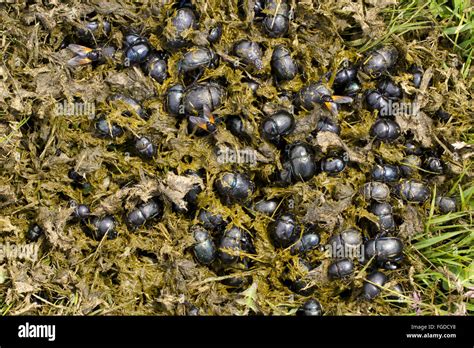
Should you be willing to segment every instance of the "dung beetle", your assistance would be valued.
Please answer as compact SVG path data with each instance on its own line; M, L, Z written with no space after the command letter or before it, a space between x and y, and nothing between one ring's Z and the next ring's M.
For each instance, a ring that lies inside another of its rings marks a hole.
M340 127L335 121L328 117L323 116L318 120L315 133L322 131L325 131L334 133L339 135L341 130Z
M152 158L156 153L156 149L155 145L151 142L149 138L142 136L135 141L135 149L140 156L144 158Z
M362 193L365 199L368 200L372 199L376 201L381 202L387 201L390 197L390 189L386 184L379 182L373 181L375 182L369 182L364 184L361 190Z
M328 268L328 276L333 279L339 279L347 277L353 273L354 269L354 265L352 261L352 260L345 258L346 259L342 259L334 261Z
M297 263L294 266L294 271L298 274L296 277L289 275L289 268L287 267L282 279L284 284L289 287L290 290L300 295L304 296L308 296L315 292L315 286L311 284L311 280L308 273L314 268L309 262L303 259L299 258Z
M391 116L392 114L391 101L388 99L384 97L384 96L380 91L376 90L369 90L366 95L366 103L370 110L380 110L380 115L383 116Z
M185 74L195 70L201 70L205 68L215 68L218 66L219 58L214 51L208 48L204 47L194 47L184 54L180 61L178 63L178 73Z
M75 169L71 168L68 172L68 176L74 183L79 184L84 183L86 179L84 175L79 173Z
M345 87L346 86L350 83L356 81L357 77L357 68L353 66L349 66L342 69L337 72L334 79L334 87L337 88Z
M132 211L127 215L126 220L127 224L132 230L144 225L148 221L154 218L159 218L163 212L163 208L159 201L152 199L147 202L141 204L137 206L135 210Z
M451 117L451 114L440 108L440 109L437 110L434 115L440 120L444 122L448 122Z
M292 254L298 254L296 253L302 254L314 249L318 246L320 242L320 238L319 234L314 231L313 232L310 228L309 232L305 232L301 238L292 246L291 251Z
M377 87L380 92L387 98L393 100L399 100L402 96L402 91L401 87L396 84L390 79L384 79L379 82Z
M252 195L254 191L255 187L254 183L245 175L240 173L224 172L219 177L215 182L215 186L216 190L222 201L226 205L231 205L237 203L245 203Z
M401 130L399 125L393 120L389 119L379 118L375 122L371 128L370 132L371 136L375 137L379 140L387 142L391 142L395 140L400 136Z
M375 257L375 262L380 266L386 269L395 269L399 266L396 265L402 260L403 256L403 245L402 241L398 238L394 237L381 237L373 239L367 241L364 246L366 259L369 260L373 257Z
M190 115L194 115L199 113L203 111L205 105L207 106L210 112L220 106L223 101L225 94L224 89L219 85L215 83L204 83L202 84L198 84L187 89L183 96L183 103L185 112Z
M289 213L282 213L276 220L272 222L268 225L268 230L270 239L273 245L278 248L286 248L296 242L300 236L301 228L297 222L293 214Z
M316 104L323 104L332 114L336 115L338 111L337 104L351 103L353 101L352 98L345 96L337 96L333 95L331 91L327 87L320 83L310 83L302 88L298 93L295 100L295 104L299 107L303 108L307 110L313 110Z
M411 141L409 141L405 143L405 147L404 151L406 155L414 155L419 156L423 154L423 150L419 144L415 142Z
M242 81L244 81L246 85L253 93L254 94L256 94L260 85L255 81L251 79L245 79Z
M252 41L246 40L241 40L235 44L233 49L235 55L241 59L246 64L254 66L258 70L263 70L263 60L262 62L263 53L262 49L258 43Z
M278 202L275 200L261 200L254 204L254 210L261 213L268 215L273 215L273 214L276 210L278 206Z
M125 106L127 110L126 110L121 114L128 117L131 117L133 112L137 114L140 118L145 119L149 118L148 117L145 110L143 108L138 101L130 97L126 96L122 94L115 94L111 96L107 98L107 100L113 103L117 103L117 104Z
M91 213L91 212L88 206L83 204L80 204L75 206L73 214L74 218L78 220L84 220L90 217Z
M349 228L337 234L332 236L328 241L328 245L330 252L330 257L335 258L350 258L359 257L362 255L358 255L363 242L362 238L362 234L357 230L353 228Z
M321 316L322 314L322 308L319 302L315 299L308 299L303 305L303 306L298 309L297 315L304 316Z
M396 226L395 221L393 215L392 207L389 203L383 202L374 202L371 207L372 213L376 215L379 219L379 227L382 233L390 232L395 230Z
M370 300L371 300L380 294L381 290L381 288L387 281L388 280L386 275L381 272L377 271L375 271L371 273L371 274L367 276L367 280L364 282L363 289L363 295L365 299Z
M305 181L311 179L316 174L317 170L314 156L314 152L308 144L301 142L297 142L287 146L284 153L283 169L279 176L283 182L300 181Z
M167 61L161 58L156 55L153 55L146 61L145 66L145 70L148 75L157 81L157 82L162 83L165 81L168 76L167 69Z
M423 71L422 69L418 67L413 65L413 67L412 65L409 71L413 76L413 84L415 88L419 88L421 86L421 82L423 77Z
M77 27L76 32L77 37L86 42L91 43L96 43L100 39L109 36L111 31L111 25L109 21L105 20L90 20L92 21L87 21L83 23Z
M207 39L209 43L215 43L219 41L222 35L223 30L222 26L223 25L219 23L210 29L208 34Z
M207 210L201 209L198 214L198 219L199 221L203 226L206 230L211 230L216 231L220 230L225 227L227 223L220 214L213 214Z
M122 128L121 127L114 123L110 124L105 117L101 117L96 121L95 126L96 131L97 129L97 135L102 138L113 138L120 137L124 132Z
M28 241L35 242L40 238L40 236L44 234L44 232L42 228L37 224L32 224L27 231L26 236L26 238Z
M226 264L231 264L237 262L241 256L234 254L240 254L240 252L253 252L253 247L250 235L246 232L235 226L233 226L224 232L221 238L219 246L219 257L222 262ZM228 252L224 249L228 249L231 251Z
M388 182L394 182L399 180L400 176L400 170L398 166L387 164L380 165L378 164L373 167L371 175L373 179L373 180L387 183Z
M117 237L117 232L115 231L115 227L116 223L114 217L109 215L101 217L94 217L91 222L95 229L93 232L93 236L96 240L100 240L106 236L107 236L107 239L113 239Z
M182 7L177 9L175 15L171 19L170 33L167 38L167 44L168 48L173 49L177 49L182 47L187 44L188 40L184 38L182 34L189 29L193 29L197 27L196 16L194 12L191 8L187 7Z
M291 55L290 50L281 45L275 47L272 55L271 62L272 71L278 80L292 80L296 76L298 69L296 64Z
M185 207L181 207L173 203L173 210L186 215L190 216L194 214L198 208L198 197L203 189L200 183L194 183L187 193L184 195L183 199L187 205ZM200 171L186 170L185 173L188 177L202 178Z
M442 174L444 171L444 165L440 158L434 157L428 157L424 162L424 168L427 170L436 174Z
M226 117L226 128L235 136L239 139L248 142L250 142L251 138L244 124L242 117L233 115L231 116Z
M125 55L125 64L126 66L137 63L144 63L151 51L150 47L146 39L134 33L129 33L131 34L126 35L124 40L125 50L124 57Z
M430 198L431 193L429 188L423 183L412 180L405 180L395 186L395 191L398 196L404 200L408 202L415 203L423 203Z
M329 155L321 160L321 171L325 172L331 175L335 175L341 172L345 169L346 165L346 160L345 162L344 157L335 155Z
M396 64L398 57L398 51L395 47L391 46L384 46L374 50L369 54L367 58L363 64L363 69L366 74L373 76L378 76L391 68Z
M350 97L354 97L355 96L362 90L362 86L356 81L351 81L353 82L349 82L345 87L342 92L342 95Z
M262 125L262 136L268 140L273 141L278 143L282 137L289 135L294 130L295 126L295 121L294 116L285 110L279 110L265 120Z
M413 175L421 165L421 161L420 157L413 155L407 155L401 162L400 169L401 171L405 177L409 177Z
M183 86L178 84L172 86L167 90L166 97L166 109L170 114L175 115L184 114L184 108L182 102L185 90Z
M264 31L268 36L273 38L278 37L284 36L288 32L289 26L289 20L290 10L288 5L285 0L265 0L265 10L267 13L263 21L263 27Z
M198 226L195 226L193 234L194 238L196 242L193 247L194 254L196 258L201 264L208 265L212 263L216 258L217 254L217 250L214 242L209 232L203 228Z
M455 212L457 208L457 204L456 199L451 197L445 196L437 196L435 200L435 203L439 210L444 214L450 213L451 212Z

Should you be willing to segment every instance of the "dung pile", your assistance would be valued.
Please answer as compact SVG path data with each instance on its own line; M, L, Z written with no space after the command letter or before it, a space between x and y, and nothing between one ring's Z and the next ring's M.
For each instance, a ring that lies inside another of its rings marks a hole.
M443 47L436 29L386 37L385 7L391 8L392 2L358 4L350 1L195 1L172 2L32 1L17 5L0 4L3 37L0 91L2 110L0 122L0 236L4 250L27 245L22 255L10 252L0 265L0 290L3 314L115 314L206 315L247 314L284 315L300 313L317 315L434 313L430 296L420 291L417 274L432 266L412 245L434 213L458 214L473 205L454 196L471 181L473 99L468 80L461 77L459 57ZM465 299L465 286L444 287L451 299L441 310L465 314L454 305ZM465 258L473 260L470 244L458 245ZM467 216L461 214L454 224L472 229Z

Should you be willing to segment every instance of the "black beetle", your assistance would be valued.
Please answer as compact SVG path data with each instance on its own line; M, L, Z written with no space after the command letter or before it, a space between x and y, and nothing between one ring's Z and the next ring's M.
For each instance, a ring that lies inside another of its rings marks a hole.
M265 120L262 125L262 133L263 137L270 141L279 142L281 138L290 134L294 130L295 126L295 121L294 116L285 110L279 110Z
M284 153L283 170L280 172L279 177L283 182L300 181L305 181L310 179L317 173L317 169L314 156L314 152L308 144L300 142L296 142L287 146Z
M177 49L182 47L187 44L188 40L184 38L182 34L186 31L190 29L195 29L197 26L196 20L196 16L194 12L191 8L187 7L183 7L178 9L177 8L175 15L171 18L171 22L170 31L167 37L167 44L168 48L173 49Z
M413 84L415 88L419 88L421 86L421 82L423 77L423 71L422 69L418 67L413 65L413 67L412 65L409 71L413 76Z
M333 279L337 279L344 278L352 274L354 270L354 265L352 261L352 260L345 258L346 259L342 259L334 261L328 268L328 276Z
M302 254L314 249L318 246L320 242L320 238L319 234L314 231L314 229L310 227L309 231L305 231L303 235L291 248L291 253L294 254L298 254L296 253Z
M144 63L151 51L150 47L146 39L134 33L132 33L125 36L124 42L125 46L125 54L124 52L125 60L125 64L126 66L137 63Z
M399 125L394 120L388 119L378 118L375 122L371 128L370 132L371 136L375 137L379 140L389 142L396 140L400 136L401 130Z
M107 99L107 100L111 102L121 104L125 106L127 110L123 111L122 114L123 115L128 117L132 116L132 113L136 113L139 117L143 119L147 119L148 117L147 113L146 112L143 108L138 101L130 97L126 96L122 94L115 94L111 96Z
M369 109L374 110L380 110L380 115L383 116L391 116L392 114L391 101L384 96L380 91L376 90L369 90L366 95L366 102Z
M122 128L116 124L114 123L110 124L105 117L101 117L96 121L95 126L96 131L97 129L97 134L99 137L106 138L113 138L120 137L124 132Z
M394 231L396 227L395 221L393 215L392 207L389 203L383 202L374 202L371 207L372 213L376 215L379 219L379 227L382 233Z
M402 96L402 91L401 87L394 83L392 80L388 79L383 79L378 83L377 87L380 92L387 98L393 100L399 100Z
M235 136L239 139L248 142L250 142L251 138L251 136L248 131L248 130L245 125L243 120L242 117L233 115L231 116L226 117L226 128Z
M135 142L135 149L140 156L144 158L152 158L156 153L156 149L155 145L151 142L149 138L143 136L143 137L138 138Z
M353 101L352 98L345 96L337 96L333 95L331 91L327 87L320 83L310 83L302 88L298 93L295 100L295 104L299 107L303 108L307 110L313 110L316 104L324 104L327 109L333 114L337 114L338 111L337 104L351 103Z
M283 283L288 286L290 290L300 295L307 296L311 295L315 290L315 286L311 284L311 280L308 273L314 268L309 262L303 259L299 258L297 264L294 263L293 270L294 271L290 273L295 273L298 275L296 277L289 274L289 266L286 270L283 275Z
M446 196L437 196L435 200L435 203L439 210L444 214L445 214L456 211L457 207L457 203L455 198L450 197Z
M275 47L272 55L271 62L272 71L278 80L292 80L296 75L298 71L298 67L293 59L289 50L283 46L280 45Z
M334 133L339 135L341 130L340 126L332 119L328 117L320 117L317 123L315 134L316 133L320 131L325 131Z
M101 217L95 217L92 219L92 223L95 228L93 232L93 236L96 240L100 240L106 236L107 236L107 239L113 239L117 237L117 232L115 231L115 227L116 223L114 217L109 215Z
M254 94L256 94L260 85L256 81L249 79L244 79L243 81L245 82L247 86L253 93Z
M152 55L147 61L145 65L145 70L148 75L157 81L157 82L162 83L165 81L168 76L167 67L167 61L155 55Z
M215 68L218 66L219 58L214 51L208 48L204 47L194 47L184 54L180 61L178 63L178 72L185 74L192 71L207 68Z
M40 236L44 234L44 232L42 228L37 224L32 224L27 231L26 236L26 238L28 241L35 242L40 238Z
M444 171L444 164L441 159L440 159L436 157L428 157L424 162L424 168L427 170L436 174L442 174Z
M132 230L144 225L148 221L154 218L159 218L163 212L163 208L160 202L154 199L152 199L149 201L141 204L136 207L136 209L129 213L126 218L127 224Z
M362 234L357 230L353 228L349 228L333 236L328 240L328 246L330 253L329 257L336 258L351 258L360 257L359 253L363 242L362 238Z
M216 258L217 254L217 250L214 242L209 232L203 228L195 225L193 235L196 242L193 247L193 250L196 258L201 264L208 265L212 263Z
M275 200L261 200L254 204L254 210L261 213L268 215L273 215L273 214L276 210L278 206L278 202Z
M258 70L263 70L263 60L262 62L263 53L262 49L258 43L247 40L241 40L235 44L233 49L236 56L242 59L242 61L246 64L254 66Z
M395 191L398 196L404 200L408 202L415 203L422 203L429 199L431 194L430 189L423 183L412 180L405 180L395 186Z
M419 156L423 154L423 150L421 146L417 143L413 141L408 141L405 143L405 147L404 151L406 155L414 155Z
M222 104L225 93L224 89L219 85L215 83L204 83L193 86L186 90L183 96L183 104L185 112L190 115L195 115L204 110L204 106L207 106L210 112Z
M387 282L387 276L381 272L377 271L375 271L371 273L371 274L367 276L367 280L364 282L363 289L363 295L365 299L370 300L378 296L381 291L381 287Z
M271 38L284 36L288 31L289 27L289 20L290 10L288 5L285 0L265 0L265 11L268 13L265 17L263 21L263 28L265 32Z
M219 257L222 262L226 264L230 264L234 263L238 261L240 257L240 252L245 252L250 253L253 251L253 247L250 235L246 232L235 226L233 226L224 232L220 241L219 248ZM230 252L226 251L227 248Z
M402 241L398 238L394 237L381 237L373 239L367 241L364 246L366 259L369 260L373 257L375 257L375 262L380 266L387 269L396 269L398 263L402 260L403 256L403 245Z
M400 177L400 170L398 166L387 164L382 165L376 164L373 169L371 174L373 179L373 180L383 182L393 182L397 181Z
M346 162L343 157L339 156L335 156L329 155L331 156L326 157L321 160L321 171L325 172L331 175L333 175L337 174L341 172L345 169L346 165Z
M400 169L401 171L405 177L409 177L413 175L421 165L421 161L420 157L413 155L407 155L401 162Z
M85 174L81 174L74 169L72 167L68 172L68 176L74 183L79 184L83 183L86 179L84 175Z
M391 68L396 64L398 57L398 51L395 47L391 46L383 46L372 51L369 54L363 65L364 72L370 75L374 76L378 76L384 72Z
M386 184L379 182L373 181L375 182L369 182L364 184L361 190L362 193L365 199L368 200L373 199L373 200L381 202L386 201L390 198L390 189Z
M219 23L210 29L208 34L207 39L209 43L215 43L219 41L222 35L223 31L222 24Z
M342 92L342 95L350 97L354 97L355 96L362 90L362 87L359 82L353 81L346 85Z
M207 210L201 209L198 214L198 218L199 222L203 225L205 229L210 230L218 231L225 227L227 223L220 214L213 214Z
M73 214L74 218L78 220L82 220L86 219L90 217L91 212L88 206L83 204L80 204L75 206Z
M349 66L342 69L337 72L334 79L334 86L335 88L339 88L347 86L350 82L355 82L357 78L357 68L353 66Z
M109 21L105 20L90 20L92 21L87 21L78 26L76 30L76 34L80 40L90 43L96 43L100 39L107 37L111 31L111 25Z
M183 98L185 90L183 86L178 84L172 86L167 90L166 97L166 109L170 114L175 115L184 114L184 107L182 103Z
M252 195L254 191L255 187L254 183L244 174L239 173L223 172L215 182L215 187L219 196L224 204L229 205L237 203L245 203Z
M319 302L315 299L310 299L304 303L303 306L298 309L297 315L306 316L321 316L322 314L322 308Z
M276 220L272 222L268 225L268 230L270 239L275 247L280 248L284 248L288 247L297 241L300 236L301 228L297 222L293 214L289 213L282 213Z

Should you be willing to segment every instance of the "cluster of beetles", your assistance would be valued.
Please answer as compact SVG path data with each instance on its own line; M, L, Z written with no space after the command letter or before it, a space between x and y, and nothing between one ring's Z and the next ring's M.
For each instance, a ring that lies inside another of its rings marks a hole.
M371 300L378 296L389 279L389 271L399 268L403 259L404 243L396 234L397 224L390 201L393 196L409 204L421 205L432 198L432 189L415 174L420 168L431 176L447 173L438 149L424 149L407 133L403 133L390 107L404 97L404 91L393 79L400 53L394 45L376 47L357 62L346 61L334 77L328 74L317 81L309 81L296 93L280 91L291 99L294 110L311 112L318 104L323 110L311 133L328 132L340 135L341 129L338 123L338 112L344 108L350 108L354 98L362 96L365 107L378 115L369 132L375 143L404 144L405 159L402 164L387 163L379 159L360 191L360 195L370 204L370 211L379 219L367 237L355 226L339 232L332 231L328 243L333 249L362 250L357 257L333 257L326 272L329 279L345 279L353 275L359 265L370 265L361 293L362 299ZM190 137L211 137L223 126L244 144L250 143L252 138L259 137L280 151L282 168L274 173L270 182L263 185L285 187L300 182L307 182L320 173L337 176L351 163L343 149L333 149L320 160L315 159L318 149L306 142L288 142L287 138L295 129L297 122L292 111L282 108L262 119L259 130L249 130L245 117L232 115L217 118L213 114L226 100L226 86L219 80L199 81L204 72L226 64L245 70L250 77L243 82L256 94L260 84L251 79L252 74L259 75L264 67L264 46L249 39L236 40L231 51L223 58L213 48L226 29L226 23L217 23L210 28L200 29L206 38L207 45L193 46L184 34L190 30L199 30L199 16L191 1L176 2L170 22L171 29L163 39L164 50L157 51L142 34L124 31L121 63L124 68L131 66L142 68L146 75L161 84L168 78L168 59L172 53L179 52L178 70L180 77L179 83L173 84L162 98L167 112L181 122L187 122L187 130ZM173 206L175 211L199 222L189 230L195 241L192 250L195 260L224 277L223 283L231 289L244 289L251 281L251 276L231 275L236 272L250 270L254 262L251 256L256 253L253 234L226 221L222 216L200 208L198 202L203 187L196 185L186 194L187 210ZM320 249L320 232L316 226L301 224L297 216L277 199L255 198L256 187L261 184L242 171L221 171L214 183L213 189L224 206L243 205L255 215L264 214L270 216L267 228L268 240L275 249L286 250L299 257L298 266L304 275L316 267L305 260L305 254ZM99 65L114 59L118 48L100 45L112 31L112 24L105 20L99 21L92 18L81 24L67 48L76 55L66 63L73 69L88 64ZM293 14L287 1L261 0L255 2L254 20L264 35L273 38L286 37ZM112 216L95 216L86 204L74 204L74 219L83 224L91 237L98 240L116 238L116 219ZM302 71L289 46L276 45L271 56L271 72L276 85L293 79ZM282 275L281 282L293 292L310 298L297 312L302 315L323 315L323 308L314 296L315 288L304 276L295 279ZM164 205L159 197L142 203L126 214L125 221L132 231L164 215ZM94 131L97 137L112 140L123 135L126 131L103 116L95 120ZM148 136L138 136L134 141L135 152L144 159L151 159L157 154L157 147ZM137 115L146 120L147 112L137 100L122 94L110 96L110 101L119 100L131 109L127 116ZM454 198L438 195L435 199L439 209L444 213L456 211L457 203ZM69 175L72 184L83 188L89 185L84 175L71 168ZM412 66L412 85L418 89L423 77L423 69ZM364 91L359 77L362 72L376 83L374 89ZM33 225L28 232L28 240L37 240L42 233L41 226ZM389 290L393 293L403 294L403 287L396 285ZM206 170L187 172L205 179Z

